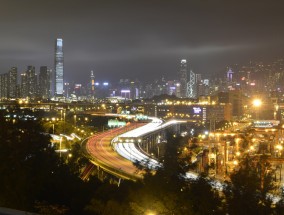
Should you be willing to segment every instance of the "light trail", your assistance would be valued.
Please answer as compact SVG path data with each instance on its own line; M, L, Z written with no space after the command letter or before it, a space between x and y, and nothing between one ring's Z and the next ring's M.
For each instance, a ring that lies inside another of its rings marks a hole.
M185 121L182 121L172 120L165 123L164 124L162 120L155 117L149 117L152 121L149 123L141 127L132 130L117 136L117 137L112 140L112 145L114 146L114 150L123 157L135 163L137 162L148 168L152 169L156 169L162 166L163 165L156 160L150 157L146 154L141 152L136 146L133 142L134 142L133 138L141 138L146 135L153 132L158 130L163 129L171 125L173 125L184 122ZM119 138L123 138L124 142L118 142L122 140Z

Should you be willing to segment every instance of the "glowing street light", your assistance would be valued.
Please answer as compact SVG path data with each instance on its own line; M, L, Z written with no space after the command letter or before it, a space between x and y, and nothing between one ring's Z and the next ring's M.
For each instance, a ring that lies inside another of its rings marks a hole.
M258 117L259 113L258 112L259 108L262 104L262 101L259 99L254 99L252 105L253 103L254 108L255 106L256 115L256 119L260 118Z
M256 107L260 107L262 105L262 101L259 99L254 99L253 102L253 106Z
M74 124L76 128L76 115L74 115Z
M156 213L152 211L149 211L149 209L146 213L146 215L156 215Z

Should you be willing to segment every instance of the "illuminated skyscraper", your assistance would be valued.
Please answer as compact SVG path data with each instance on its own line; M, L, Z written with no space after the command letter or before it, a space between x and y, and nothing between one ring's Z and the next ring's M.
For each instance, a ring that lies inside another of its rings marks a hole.
M196 74L191 71L190 70L190 75L189 82L187 84L187 97L190 98L196 98Z
M227 72L227 80L230 84L233 80L233 73L234 73L230 67L229 70Z
M179 79L180 83L180 97L184 98L185 96L186 98L187 92L187 63L186 59L182 59L181 61L181 65L180 70L178 74Z
M90 75L91 83L91 95L94 96L95 90L95 78L94 73L95 72L91 71L91 77Z
M55 89L54 96L57 97L62 97L63 95L63 85L64 65L63 48L63 39L60 39L60 38L56 40L55 55Z

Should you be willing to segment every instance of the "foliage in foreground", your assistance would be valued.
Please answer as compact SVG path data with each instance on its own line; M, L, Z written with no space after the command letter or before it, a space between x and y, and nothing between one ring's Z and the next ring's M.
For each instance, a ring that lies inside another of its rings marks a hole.
M14 122L8 121L4 118L0 118L0 170L1 174L0 179L0 206L22 210L31 211L39 211L45 214L48 209L54 209L50 214L57 214L56 209L58 209L58 214L83 214L85 205L89 202L94 192L101 184L97 179L90 182L84 182L78 177L79 172L77 162L70 161L68 165L56 154L50 143L49 136L44 134L42 127L37 121L18 121ZM76 159L75 156L71 159Z

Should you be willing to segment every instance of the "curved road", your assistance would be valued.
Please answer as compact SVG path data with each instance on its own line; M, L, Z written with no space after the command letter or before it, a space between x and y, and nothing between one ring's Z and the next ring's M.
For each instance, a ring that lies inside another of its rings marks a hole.
M88 140L86 144L86 148L88 152L91 157L91 161L102 168L106 171L112 174L120 177L126 179L130 179L134 180L138 178L142 178L142 176L138 169L134 166L132 162L124 158L115 152L111 146L111 142L113 138L128 131L139 127L145 125L144 123L133 123L121 128L116 128L93 136Z
M142 172L138 170L136 166L133 165L133 163L138 162L144 166L151 169L155 169L161 166L161 163L145 154L139 150L136 146L133 141L136 138L142 138L144 135L171 125L183 122L184 121L180 121L172 120L165 123L161 120L157 118L153 117L149 117L151 120L151 122L145 123L129 123L127 126L110 130L96 135L88 139L86 146L87 152L89 153L91 162L100 167L111 174L119 177L124 179L128 179L135 180L143 177Z

